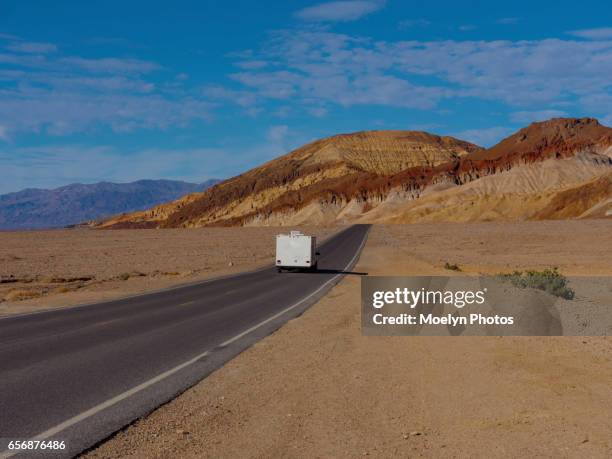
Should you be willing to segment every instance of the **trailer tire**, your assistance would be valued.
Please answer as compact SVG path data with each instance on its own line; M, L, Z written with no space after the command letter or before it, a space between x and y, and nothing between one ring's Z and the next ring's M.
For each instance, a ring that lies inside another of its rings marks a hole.
M280 273L282 272L282 268L281 267L277 267L277 272Z

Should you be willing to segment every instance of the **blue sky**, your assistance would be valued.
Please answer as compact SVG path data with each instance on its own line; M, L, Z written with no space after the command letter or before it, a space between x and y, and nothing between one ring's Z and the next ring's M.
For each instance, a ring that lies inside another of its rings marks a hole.
M123 182L144 178L167 178L193 181L232 176L321 136L368 129L415 129L456 136L488 146L532 121L557 116L593 116L612 126L612 3L582 1L444 2L363 0L330 2L282 1L110 1L101 2L4 0L0 8L0 194L29 187L49 188L76 182L89 183L102 180Z

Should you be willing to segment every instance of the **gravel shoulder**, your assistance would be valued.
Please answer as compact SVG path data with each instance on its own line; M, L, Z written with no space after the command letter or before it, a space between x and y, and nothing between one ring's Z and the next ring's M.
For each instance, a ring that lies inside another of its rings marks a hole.
M357 456L472 457L609 457L611 447L612 347L611 338L555 337L362 337L360 330L360 277L350 274L316 305L181 395L86 454L98 458L125 457L353 457ZM477 270L497 272L502 267L531 268L543 261L532 258L534 251L548 257L544 260L576 275L612 274L608 252L587 237L575 236L573 245L562 238L569 230L594 234L593 222L554 222L530 223L528 233L523 226L458 225L445 230L434 224L420 228L374 226L355 271L378 275L411 275L448 274L443 261L453 261ZM610 245L610 222L596 223L600 243ZM418 231L428 232L427 247L415 249ZM480 266L471 249L487 243Z

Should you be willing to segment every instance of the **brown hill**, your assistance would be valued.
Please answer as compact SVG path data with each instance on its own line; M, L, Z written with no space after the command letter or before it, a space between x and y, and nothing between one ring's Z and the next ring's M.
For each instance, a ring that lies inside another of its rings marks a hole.
M195 193L173 202L155 207L151 210L118 216L102 223L100 227L189 227L211 225L234 225L247 224L276 212L300 208L319 198L335 201L337 196L354 196L369 179L394 176L402 171L423 168L432 169L441 165L456 161L461 157L479 150L479 146L452 138L414 131L372 131L338 135L313 142L238 176L225 181L202 193Z
M571 218L575 216L579 218L612 218L612 171L610 173L600 176L590 181L557 193L547 206L534 215L534 219L558 219Z
M547 121L533 123L527 127L504 139L495 146L472 155L472 159L499 160L509 158L535 159L540 160L554 156L558 158L574 156L576 152L596 148L600 145L612 145L612 129L602 125L594 118L556 118Z
M383 203L375 209L360 217L360 221L372 221L392 223L409 223L413 222L507 220L579 218L587 215L598 217L605 207L604 203L610 199L610 189L604 185L612 167L612 129L601 125L595 119L555 119L540 123L534 123L502 141L494 147L461 158L450 175L456 180L443 187L430 186L425 189L418 200L397 200ZM600 209L599 213L589 210Z
M605 197L607 188L603 185L594 186L598 191L580 187L612 171L612 129L601 125L595 119L554 119L540 123L534 123L486 150L464 141L413 131L375 131L340 135L313 142L286 155L219 184L209 190L146 211L119 216L101 223L100 227L192 227L212 225L293 225L302 223L367 222L460 221L547 218L578 218ZM591 196L567 207L566 211L552 210L562 202L571 202L572 192Z

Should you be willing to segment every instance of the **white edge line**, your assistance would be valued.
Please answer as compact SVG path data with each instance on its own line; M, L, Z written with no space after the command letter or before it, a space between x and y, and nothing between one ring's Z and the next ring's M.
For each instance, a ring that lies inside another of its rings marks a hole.
M112 406L129 397L161 381L196 362L212 352L208 350L176 366L120 394L97 405L51 428L31 438L30 440L37 441L45 440L54 435L90 417L107 408ZM227 340L216 347L225 347L290 311L296 308L318 293L343 274L339 273L330 279L313 292L296 303L266 319L250 328ZM363 239L358 249L353 257L345 267L343 271L347 270L355 261L360 254L367 239L368 229L364 235ZM20 451L0 452L0 458L7 458L19 453Z

